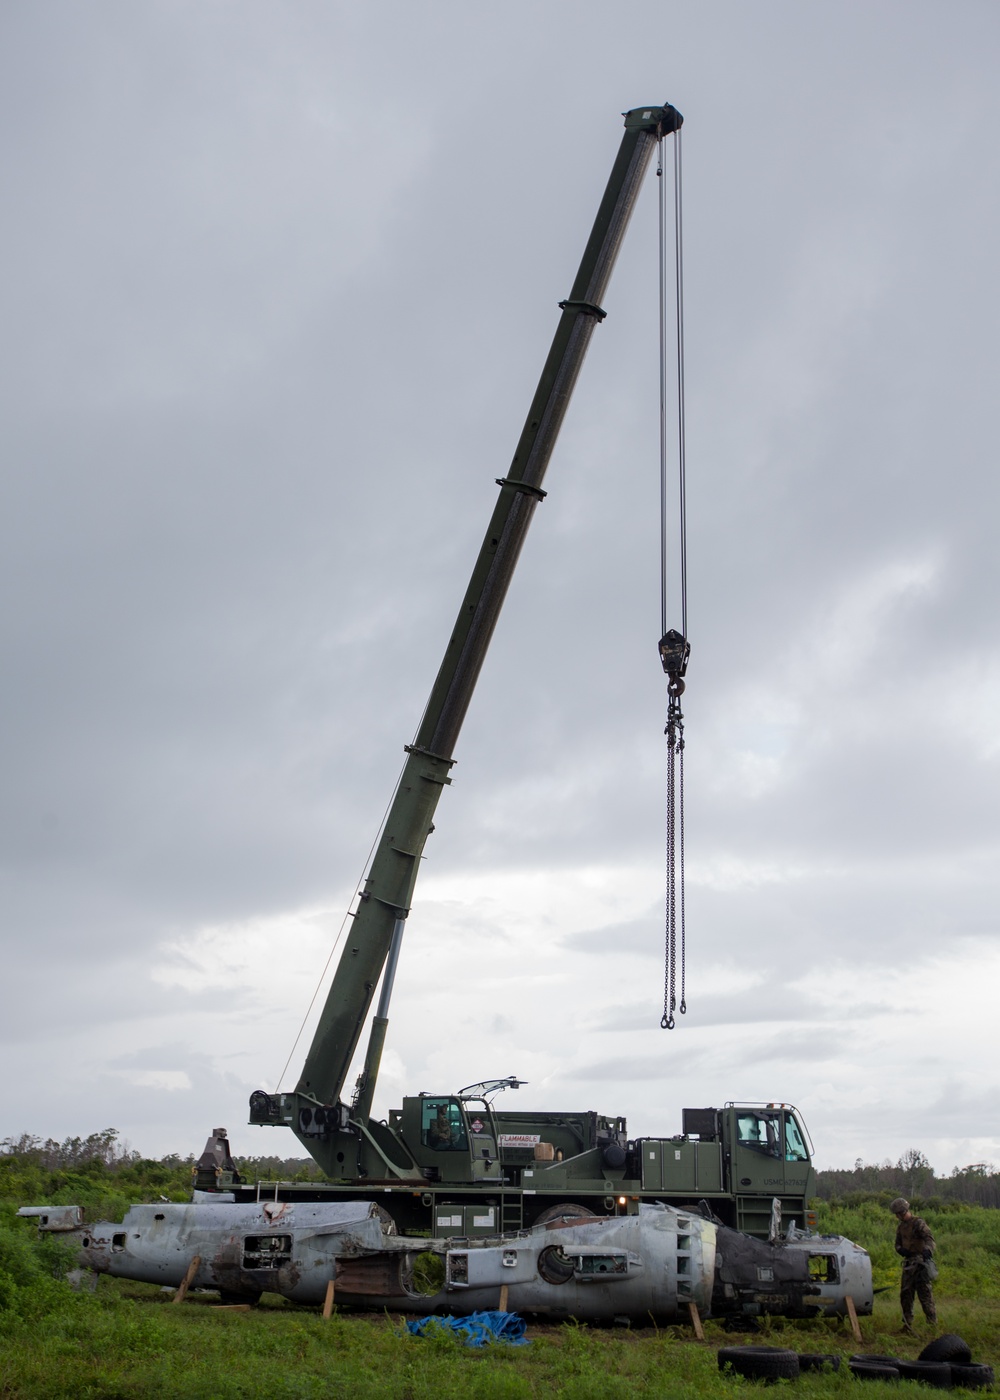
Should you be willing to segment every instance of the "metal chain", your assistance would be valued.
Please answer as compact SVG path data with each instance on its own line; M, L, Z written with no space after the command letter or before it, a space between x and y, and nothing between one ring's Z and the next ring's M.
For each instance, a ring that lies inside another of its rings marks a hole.
M679 705L683 682L678 685L671 684L665 733L667 737L666 881L665 953L664 966L664 1002L661 1028L673 1029L675 1025L674 1011L686 1014L686 946L684 876L683 758L684 746L683 714ZM676 991L678 927L680 931L681 1002L678 1008Z
M674 730L672 711L674 702L671 698L665 731L667 735L666 772L666 849L665 853L666 873L665 943L664 956L664 998L661 1028L674 1029L676 961L676 847L674 838L676 809Z
M681 985L679 1014L686 1014L686 913L685 886L685 834L684 781L684 757L683 716L680 716L680 731L678 745L678 780L679 834L679 881L681 972Z

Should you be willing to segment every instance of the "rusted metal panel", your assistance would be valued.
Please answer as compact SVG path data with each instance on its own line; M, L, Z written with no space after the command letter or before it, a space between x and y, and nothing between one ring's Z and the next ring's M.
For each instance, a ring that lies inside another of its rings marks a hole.
M342 1299L356 1296L365 1298L406 1296L406 1290L401 1281L401 1267L404 1256L396 1255L355 1258L351 1259L338 1259L336 1273L336 1289L338 1297Z

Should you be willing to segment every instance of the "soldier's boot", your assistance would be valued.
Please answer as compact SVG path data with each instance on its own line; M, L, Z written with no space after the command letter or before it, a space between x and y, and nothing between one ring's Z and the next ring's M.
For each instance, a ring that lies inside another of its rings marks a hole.
M925 1310L925 1315L927 1323L932 1327L937 1325L937 1317L936 1310L932 1309L929 1311Z

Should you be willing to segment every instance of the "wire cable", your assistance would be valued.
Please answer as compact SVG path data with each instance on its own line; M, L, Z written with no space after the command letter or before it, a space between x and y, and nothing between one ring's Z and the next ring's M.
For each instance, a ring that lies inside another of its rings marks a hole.
M674 132L673 175L673 227L674 256L673 283L676 365L679 576L682 631L667 630L671 568L669 545L667 400L668 396L668 201L661 135L657 171L659 190L658 204L660 471L661 660L668 679L666 779L664 992L661 1028L675 1028L675 1011L686 1014L686 923L684 783L684 719L680 703L689 651L688 630L686 508L686 444L683 287L683 218L681 130ZM680 1004L677 998L678 969L680 973Z
M404 760L364 863L362 873L356 883L341 924L322 970L283 1068L277 1082L275 1093L279 1093L281 1084L290 1064L312 1011L352 911L352 907L359 893L372 858L373 853L383 831L390 808L398 790L405 766Z
M677 391L680 574L682 623L681 630L684 637L688 636L686 498L686 432L683 258L682 137L680 128L674 133L674 213L675 235L675 291Z

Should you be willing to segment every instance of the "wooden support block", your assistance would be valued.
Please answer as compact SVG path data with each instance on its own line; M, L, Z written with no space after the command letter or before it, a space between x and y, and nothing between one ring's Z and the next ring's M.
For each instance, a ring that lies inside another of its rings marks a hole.
M335 1284L334 1279L330 1279L327 1285L322 1312L323 1319L327 1320L331 1317L334 1305L335 1291Z
M498 1308L500 1312L505 1312L508 1310L508 1284L501 1285Z
M217 1311L232 1311L247 1312L251 1311L251 1304L247 1303L245 1304L232 1304L226 1305L222 1304L212 1305L212 1310Z
M201 1263L200 1255L195 1255L192 1259L182 1281L171 1302L175 1304L182 1302L185 1297L189 1288L197 1273Z
M856 1342L861 1343L863 1340L853 1298L851 1295L845 1295L845 1302L848 1316L853 1336Z
M700 1341L705 1341L705 1335L696 1302L690 1301L688 1305L692 1325L696 1338Z

